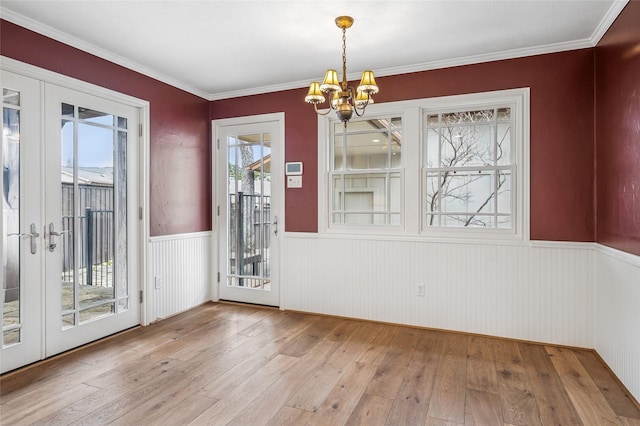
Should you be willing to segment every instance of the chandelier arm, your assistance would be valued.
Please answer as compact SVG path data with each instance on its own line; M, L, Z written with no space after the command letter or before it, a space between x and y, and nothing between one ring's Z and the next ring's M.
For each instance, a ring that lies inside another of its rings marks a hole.
M360 110L361 111L360 113L358 108L359 107L354 107L353 109L356 115L356 116L361 117L364 115L366 106L361 109Z
M358 104L354 102L354 111L358 117L360 117L364 115L366 107L370 104L369 97L368 95L366 102L360 106L358 106Z
M369 98L367 98L367 99L364 103L359 106L360 109L364 110L369 104ZM358 107L357 105L356 103L356 107Z
M326 112L320 112L317 107L317 104L313 104L314 106L315 112L319 115L324 116L330 113L331 112L333 108L328 108ZM331 103L328 104L331 105Z

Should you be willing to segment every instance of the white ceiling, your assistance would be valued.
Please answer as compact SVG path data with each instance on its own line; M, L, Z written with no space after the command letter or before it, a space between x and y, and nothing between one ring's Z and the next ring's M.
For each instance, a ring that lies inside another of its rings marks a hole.
M628 0L570 0L536 1L507 0L443 1L394 0L380 1L271 1L186 1L113 1L20 1L2 0L0 14L3 18L211 100L307 86L309 81L322 79L326 68L341 69L341 31L335 26L334 17L348 14L356 20L347 32L347 63L349 79L356 79L363 69L371 69L380 76L595 46L626 4Z

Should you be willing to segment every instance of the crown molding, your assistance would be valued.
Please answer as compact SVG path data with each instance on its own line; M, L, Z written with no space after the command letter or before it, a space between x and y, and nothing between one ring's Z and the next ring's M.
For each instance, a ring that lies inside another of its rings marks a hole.
M14 12L4 7L0 6L0 14L1 18L8 21L55 40L93 55L142 74L205 99L208 99L209 95L205 92L193 86L163 74L153 69L147 67L87 42L55 29L23 15Z
M307 86L312 79L307 80L303 80L278 84L257 87L218 93L209 93L208 98L210 101L226 99L247 96L262 94L293 89L299 89Z
M432 61L402 66L379 69L375 71L376 76L388 76L468 65L545 54L593 47L591 38L569 42L557 43L521 49L508 50L502 52L474 55L438 61ZM258 87L221 93L209 93L208 100L217 100L254 95L284 90L299 89L307 86L313 78L304 80L276 85ZM349 73L346 78L351 81L360 79L360 73Z
M601 39L628 3L629 0L615 0L608 11L598 25L594 31L590 39L592 46L595 47L599 43Z

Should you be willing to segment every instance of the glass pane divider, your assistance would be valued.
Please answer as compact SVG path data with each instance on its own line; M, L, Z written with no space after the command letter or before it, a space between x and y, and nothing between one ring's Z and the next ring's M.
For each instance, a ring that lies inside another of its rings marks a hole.
M17 324L12 324L7 326L3 326L2 328L2 332L7 332L12 331L18 329L20 329L24 326L20 323L15 323Z

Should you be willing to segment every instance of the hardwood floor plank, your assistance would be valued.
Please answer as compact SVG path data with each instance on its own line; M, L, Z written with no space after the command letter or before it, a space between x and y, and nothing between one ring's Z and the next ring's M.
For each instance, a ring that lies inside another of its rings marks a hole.
M12 375L5 381L0 382L0 386L2 406L12 404L10 405L20 406L26 401L34 403L47 398L53 393L58 393L63 392L70 388L75 386L82 381L83 374L89 375L93 372L89 365L80 363L76 361L57 360L50 363L42 364L27 370L25 376L21 381L21 375Z
M299 363L288 370L261 394L245 409L228 424L241 426L250 425L256 426L265 424L277 415L280 407L284 405L302 389L315 372L340 346L340 342L322 339L301 358Z
M188 397L176 403L164 410L158 411L154 416L139 424L158 425L181 425L190 423L202 413L218 401L198 394L193 394Z
M267 424L267 426L294 426L305 425L308 421L312 415L312 413L308 411L291 407L285 405L280 408L274 417L271 418Z
M70 424L78 426L83 425L92 426L98 424L109 424L145 402L154 398L163 391L164 387L173 381L178 380L181 376L178 372L172 371L159 377L155 377L145 385L134 390L120 395L115 399L101 406L96 410L92 411L79 419Z
M498 394L499 390L495 361L492 344L493 340L488 338L476 336L470 336L468 344L467 377L467 387L471 389Z
M331 332L327 337L327 341L339 341L334 338L339 335L344 341L325 362L318 367L304 385L286 404L290 406L311 411L315 411L325 399L327 395L345 372L347 368L368 346L368 342L374 338L373 334L376 329L368 324L354 324L349 329L345 328L345 324L341 324L336 332Z
M640 419L640 411L632 398L611 374L607 368L593 351L583 350L575 350L575 354L611 407L618 416L630 418Z
M267 308L259 310L262 311L260 316L254 316L254 318L258 320L241 330L236 334L251 337L269 330L279 328L285 328L289 325L286 322L290 316L281 315L284 313L276 309Z
M391 399L395 397L402 382L404 377L418 339L419 334L419 330L413 329L403 328L396 333L393 339L385 357L378 367L376 373L365 391L367 394L376 395Z
M558 373L577 412L584 424L589 425L617 425L621 423L612 409L576 356L572 351L561 348L546 346L545 349L549 354L554 367Z
M271 309L264 310L268 315L257 315L251 311L250 320L242 321L238 318L225 319L221 328L218 324L207 324L204 328L193 331L194 343L185 345L181 347L170 355L174 358L181 359L186 361L195 357L199 357L201 353L211 352L213 348L218 348L226 346L231 350L235 347L240 345L244 342L249 341L254 337L259 336L266 339L267 335L272 335L281 331L276 325L272 325L271 318L273 313ZM283 321L283 317L275 317L278 322Z
M496 367L498 371L498 380L500 391L502 410L505 423L524 426L541 424L537 403L518 347L518 343L510 341L496 339L494 343L494 352L496 359Z
M542 425L581 425L582 423L550 359L543 346L519 342L518 347L523 360L523 364L531 384L531 388L535 396Z
M44 424L54 425L69 424L81 418L115 400L122 395L139 389L170 371L172 362L177 364L178 360L165 360L155 363L151 363L145 358L135 362L124 363L119 368L115 368L85 383L100 389L98 391L79 399L46 417L40 421Z
M358 403L346 422L346 425L353 426L368 426L385 425L389 413L393 403L392 399L376 395L373 395L365 393L360 399Z
M443 348L439 358L434 384L433 391L428 410L428 417L460 423L464 423L465 415L466 374L467 360L467 336L458 334L446 334L444 337Z
M125 426L147 424L152 425L157 424L161 424L160 419L164 417L181 417L184 423L192 420L215 404L217 400L198 394L199 387L193 377L186 376L181 376L168 383L151 399L140 403L135 407L109 424L115 426ZM194 409L199 410L197 414L191 411L192 404ZM181 413L179 416L177 412Z
M358 403L370 381L377 370L377 366L358 362L353 362L347 369L338 382L329 393L323 403L314 411L307 424L310 425L340 425L345 424Z
M280 350L280 354L298 357L302 357L314 346L321 340L325 338L330 332L338 326L340 320L336 318L326 318L314 317L317 319L307 327L299 334Z
M622 425L625 426L640 426L640 419L636 418L630 418L622 416L619 416L618 418Z
M269 348L286 338L290 337L297 329L293 327L289 329L280 325L282 321L278 321L262 333L248 336L243 334L229 335L217 343L213 343L212 346L192 357L188 361L181 365L181 370L186 374L194 375L199 377L199 383L204 389L204 395L214 399L220 399L207 394L208 385L217 380L239 364L239 360L243 360L260 354L264 347ZM311 317L299 322L298 326L313 321ZM282 316L281 320L289 320L290 316ZM257 367L250 372L256 372ZM288 322L289 327L293 324Z
M219 424L226 424L239 414L243 410L257 397L286 371L300 361L299 358L282 355L277 355L272 360L237 387L227 394L216 403L193 420L190 424L214 423Z
M444 343L444 334L434 331L422 330L400 387L395 397L393 405L387 421L387 425L423 425L426 419L439 359Z
M358 339L359 333L359 329L364 328L367 330L370 330L372 324L358 321L346 321L342 320L344 321L339 321L337 325L325 336L325 339L332 341L344 342L353 337Z
M141 351L149 352L158 357L170 357L175 359L188 360L197 348L204 347L203 341L213 344L224 339L225 333L229 326L229 321L221 317L207 323L201 328L194 329L186 328L178 330L172 330L171 339L158 339L157 343L148 347L137 349ZM185 356L184 348L191 348L190 353Z
M318 317L308 316L310 317L302 318L294 324L290 323L288 328L277 329L280 333L263 334L253 338L265 341L257 345L253 352L241 358L237 358L234 365L208 384L200 393L214 399L222 399L235 388L273 359L277 355L280 353L283 346L287 347L291 346L291 342L295 342L303 331L320 319Z
M21 404L7 404L2 407L2 424L12 425L13 424L32 424L70 404L78 400L99 390L97 388L83 384L79 384L59 393L53 393L47 398L34 403L29 402Z
M384 324L375 324L376 328L376 334L373 340L370 341L367 347L356 360L357 361L367 364L372 364L379 365L385 357L388 351L392 341L400 327Z
M472 426L499 425L503 423L503 419L500 399L498 394L484 391L479 391L475 389L467 389L465 415L465 425Z
M428 417L425 426L457 426L461 425L461 423L440 419L438 418Z
M109 388L113 390L114 386L121 386L121 388L147 382L149 377L158 377L178 367L181 361L176 359L166 358L158 360L151 359L145 355L136 360L129 362L124 362L119 366L112 369L96 377L89 377L84 382L89 385L102 389Z

